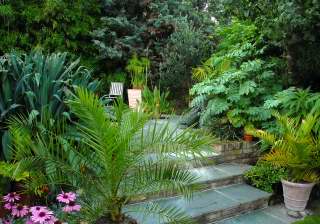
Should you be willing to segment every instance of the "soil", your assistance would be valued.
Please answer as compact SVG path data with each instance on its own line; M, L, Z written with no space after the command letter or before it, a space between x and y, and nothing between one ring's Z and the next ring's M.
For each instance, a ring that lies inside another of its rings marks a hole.
M119 222L115 222L110 219L110 217L106 216L104 216L102 217L97 220L95 224L138 224L137 221L129 217L125 216L123 221Z

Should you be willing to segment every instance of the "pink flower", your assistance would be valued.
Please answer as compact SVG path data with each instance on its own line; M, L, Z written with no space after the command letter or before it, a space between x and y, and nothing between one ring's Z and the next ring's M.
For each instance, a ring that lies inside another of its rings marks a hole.
M31 219L27 219L25 223L26 224L35 224Z
M8 219L9 218L5 218L1 220L2 219L0 219L2 222L2 224L12 224L12 220Z
M16 205L12 207L12 208L11 214L14 216L18 217L22 217L26 216L29 212L29 208L27 206L23 205Z
M56 217L52 216L48 219L47 219L45 223L48 224L55 224L59 221L58 220Z
M15 203L13 202L9 202L5 204L4 207L5 209L10 210L15 206Z
M4 196L3 195L3 200L6 202L12 202L19 201L21 197L15 192L12 192L8 194Z
M63 211L68 213L75 212L79 212L81 208L81 205L75 204L75 202L70 202L69 204L64 207L63 206Z
M39 212L35 212L37 213L32 214L31 219L33 222L41 224L47 224L48 221L52 220L53 216L53 212L46 210L42 210Z
M60 202L68 204L69 203L76 200L76 194L73 192L69 192L65 193L63 192L57 196L57 200Z
M34 206L30 208L30 212L33 214L39 213L39 212L43 211L47 212L50 211L46 208L48 207L42 206Z

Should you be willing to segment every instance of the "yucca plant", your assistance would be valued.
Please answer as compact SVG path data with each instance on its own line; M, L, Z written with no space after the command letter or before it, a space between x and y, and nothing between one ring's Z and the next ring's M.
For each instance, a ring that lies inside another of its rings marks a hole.
M57 53L45 55L40 52L33 52L29 54L24 54L12 53L5 56L0 59L0 79L1 83L0 96L0 132L2 128L2 145L3 155L6 159L10 159L10 141L6 127L5 120L16 113L28 115L30 120L42 120L41 116L47 111L52 115L52 119L58 119L62 115L69 118L68 110L65 105L64 102L68 94L72 93L77 86L85 86L93 91L97 89L99 81L92 81L91 72L84 67L79 65L80 59L73 61L69 59L67 53Z
M194 188L193 184L196 178L187 170L181 168L178 163L188 159L192 156L201 156L201 147L212 143L212 137L191 130L177 131L168 124L162 125L149 121L149 116L141 112L129 110L120 103L114 107L115 120L110 118L97 96L87 90L80 88L74 98L68 101L71 110L80 120L76 123L77 131L68 136L51 132L44 136L40 134L34 138L24 127L25 119L15 119L10 126L10 131L13 135L15 151L15 157L18 164L16 174L27 171L39 175L39 180L34 178L27 184L41 187L41 178L51 183L57 182L61 186L72 186L76 188L80 188L83 193L84 212L90 215L90 221L102 217L120 223L126 219L125 212L130 212L126 204L132 199L140 195L152 193L156 195L166 192L178 192L190 199ZM154 213L166 222L181 223L187 223L191 222L187 215L178 209L158 204L151 204L139 212ZM173 152L179 155L177 160L169 159Z
M287 169L289 173L289 181L296 182L308 182L310 183L319 181L320 155L320 143L319 132L315 129L319 116L313 114L309 114L302 120L280 115L279 113L275 113L276 120L281 130L279 134L274 134L266 132L266 131L247 128L247 132L263 140L268 144L271 145L271 151L262 158L275 166L281 167Z

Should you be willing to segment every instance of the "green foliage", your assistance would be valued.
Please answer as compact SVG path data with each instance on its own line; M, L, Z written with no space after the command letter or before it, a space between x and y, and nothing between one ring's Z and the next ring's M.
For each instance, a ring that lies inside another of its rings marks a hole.
M70 119L67 109L64 103L65 98L72 93L77 86L85 86L93 91L97 89L99 82L91 80L91 72L84 67L79 65L80 59L74 61L69 59L67 53L56 53L49 55L45 55L39 52L33 52L29 54L22 54L12 53L0 58L0 78L2 87L0 91L0 128L5 130L1 133L2 137L2 144L3 152L2 156L5 156L8 160L10 157L10 139L5 128L5 122L11 115L18 114L28 115L28 120L41 120L43 115L48 113L52 115L52 119L59 119L62 115Z
M182 97L187 95L189 89L192 83L192 68L200 65L203 60L210 55L212 48L212 43L208 37L207 38L207 33L201 30L197 29L186 21L179 23L176 31L171 35L166 44L162 53L163 55L163 62L160 66L160 79L161 87L170 89L171 92L174 92L176 97Z
M110 118L97 96L87 90L79 88L75 97L68 102L72 111L79 119L77 125L77 132L64 132L69 129L58 126L46 133L33 136L26 127L27 119L13 119L10 126L10 132L13 136L17 166L15 173L27 171L38 178L30 178L26 183L26 187L39 187L46 183L50 186L54 183L56 187L61 183L64 188L69 187L81 188L84 193L84 212L94 215L94 220L106 215L117 221L123 218L124 212L124 207L130 199L138 195L142 195L152 192L159 194L165 192L177 191L189 198L193 189L192 184L196 178L189 172L176 164L187 159L183 156L174 162L168 155L173 152L183 155L187 152L194 155L200 154L202 146L212 143L211 137L191 130L186 130L177 134L175 129L167 125L147 124L149 116L140 112L130 110L120 104L114 108L116 121ZM180 223L190 223L189 218L178 209L166 206L151 204L142 212L158 215L160 219ZM145 155L152 154L156 156L151 158Z
M123 71L119 70L121 71L116 71L116 72L105 75L104 74L101 80L101 89L108 93L108 89L110 89L111 82L117 82L126 83L127 79L127 73Z
M42 49L47 52L68 51L77 56L82 56L83 61L92 66L96 60L93 58L95 49L93 44L90 40L90 32L98 25L102 4L92 0L81 0L73 1L51 0L38 1L28 0L20 0L16 1L0 1L0 35L5 38L0 39L0 55L13 50L11 49L21 50L27 52L34 48Z
M158 0L150 1L110 0L105 2L105 6L101 23L93 33L94 44L99 52L99 57L105 70L113 70L126 65L131 56L135 54L147 57L152 63L150 76L150 80L154 85L160 78L163 82L160 86L178 93L180 89L176 83L176 80L183 80L190 85L191 77L190 71L192 67L198 66L203 59L209 56L209 52L211 48L210 35L213 31L214 25L210 19L210 15L204 9L205 5L201 4L195 0L186 1L182 0L170 0L166 1ZM184 96L190 87L184 84L182 93L178 96ZM182 79L175 77L177 76L182 77Z
M320 216L315 216L315 215L313 216L306 216L304 219L304 220L297 221L292 224L318 224L320 221Z
M142 95L142 107L144 112L151 115L152 117L156 118L160 118L161 115L165 113L171 113L172 111L170 103L168 101L169 92L162 92L156 87L152 90L151 90L147 87L146 86L143 90Z
M286 114L290 117L295 117L300 120L301 120L305 117L311 112L316 114L320 114L320 93L313 93L308 89L301 89L293 87L277 93L276 93L273 99L267 100L265 103L265 107L268 109L276 109L281 111Z
M16 181L21 181L25 180L29 177L29 173L28 172L18 173L20 174L16 174L13 172L17 169L17 165L15 164L8 163L6 162L0 161L0 176L2 177L11 178Z
M72 186L76 182L75 178L79 175L79 171L73 173L69 176L64 175L66 171L71 172L69 166L78 166L79 159L75 154L68 151L70 147L66 139L66 120L55 120L53 123L53 118L49 113L47 116L43 116L40 122L36 120L31 121L26 117L12 117L9 121L9 132L12 139L12 145L13 149L11 166L13 167L10 176L10 178L14 179L26 173L28 174L27 178L23 179L22 182L26 191L32 194L41 195L45 192L41 191L45 187L49 187L51 192L58 193L63 185Z
M308 114L302 121L284 116L277 113L275 115L278 124L282 131L278 134L270 133L259 129L247 128L247 133L251 134L263 140L268 144L271 145L271 151L262 158L277 167L284 168L289 172L288 180L295 182L299 182L303 181L310 182L315 182L319 180L319 175L318 171L320 166L319 147L320 142L319 133L317 126L319 115Z
M128 62L126 69L131 75L131 79L132 87L134 88L141 89L147 84L148 76L150 65L150 61L149 59L144 57L138 58L138 57L135 53L133 56Z
M282 88L281 81L277 77L276 72L281 69L281 61L275 58L265 56L264 52L268 47L261 43L261 37L254 25L245 23L235 22L229 26L219 28L221 41L218 47L218 51L208 60L211 62L209 73L205 76L207 78L191 88L191 94L195 96L192 102L192 106L203 108L200 119L200 123L206 125L210 124L213 120L226 119L236 128L242 127L248 124L256 124L260 125L271 118L271 111L263 107L263 103Z
M94 160L88 159L87 164L94 167L98 167L89 172L84 174L85 178L92 180L87 188L84 188L88 195L101 192L97 205L105 208L102 214L110 214L113 220L117 221L121 219L123 215L123 207L129 199L135 196L149 192L159 193L165 191L174 191L176 190L186 196L190 196L192 188L188 185L194 181L194 177L187 171L176 166L175 162L166 157L167 152L183 153L187 151L192 153L199 153L202 145L208 144L211 140L205 135L201 136L188 130L175 135L168 125L158 127L156 123L150 126L145 126L149 118L145 114L128 110L122 107L116 108L116 113L117 123L112 122L108 117L103 106L93 94L85 90L81 89L77 92L77 97L68 103L72 110L80 119L78 125L82 142L86 147L84 153L93 154ZM182 218L186 221L184 216L175 209L173 210L167 207L156 207L152 205L147 208L147 212L156 213L162 219L166 216L166 220L173 221ZM151 153L155 155L156 161L146 156ZM92 196L89 201L92 203Z
M219 18L219 21L228 22L229 19L235 17L242 21L252 21L260 31L266 37L265 40L274 45L274 49L268 53L271 55L277 55L277 57L284 57L286 61L287 71L284 75L290 77L296 85L307 87L311 86L319 89L319 84L320 77L319 73L320 43L319 41L320 35L318 31L318 22L320 18L320 5L319 1L309 0L302 1L292 0L272 0L268 1L262 0L253 1L243 0L217 0L209 2L209 8L216 11L213 14Z
M287 171L283 168L276 167L272 165L269 163L261 161L262 162L259 162L248 171L245 174L245 178L253 185L259 189L272 193L274 189L274 185L277 184L281 183L281 179L286 179L288 174L287 175Z

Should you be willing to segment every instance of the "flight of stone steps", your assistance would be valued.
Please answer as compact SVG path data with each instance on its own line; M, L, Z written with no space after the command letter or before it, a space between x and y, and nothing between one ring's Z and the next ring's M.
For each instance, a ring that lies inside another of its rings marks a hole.
M159 223L159 216L149 216L133 211L138 211L147 206L152 202L157 204L174 206L180 208L194 219L198 224L210 224L217 223L222 220L255 210L267 207L270 194L257 189L245 183L243 177L244 172L250 168L250 165L245 165L257 161L258 153L258 149L255 143L239 142L229 142L215 145L209 149L204 149L203 153L207 158L200 162L193 161L191 157L189 162L184 166L199 178L196 182L199 186L198 190L194 194L192 200L187 200L180 195L172 195L159 198L155 198L147 196L143 198L138 199L127 206L126 210L128 214L136 219L140 224L155 224ZM179 157L179 155L171 154L172 159ZM166 223L166 220L160 220L160 223Z

